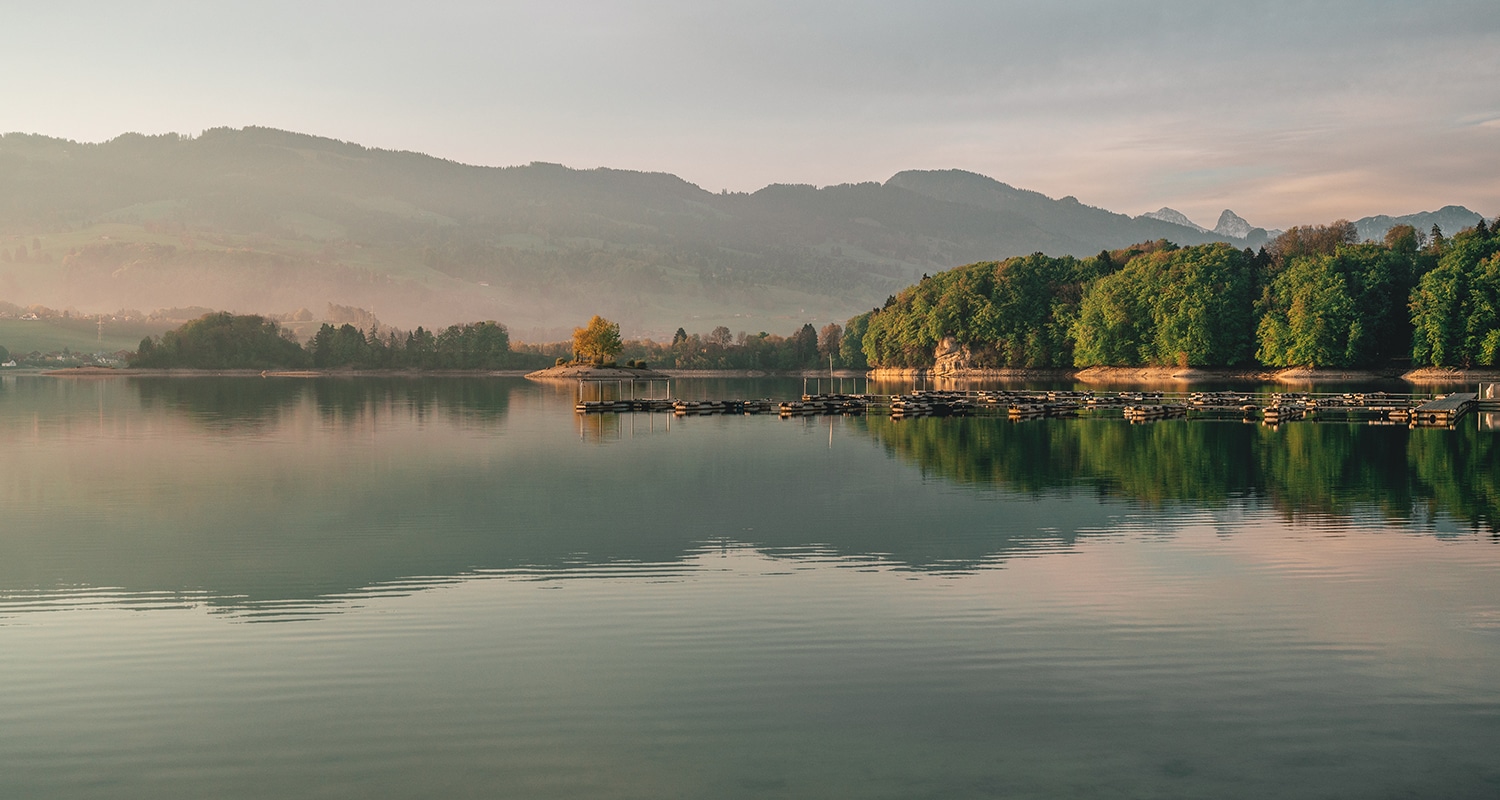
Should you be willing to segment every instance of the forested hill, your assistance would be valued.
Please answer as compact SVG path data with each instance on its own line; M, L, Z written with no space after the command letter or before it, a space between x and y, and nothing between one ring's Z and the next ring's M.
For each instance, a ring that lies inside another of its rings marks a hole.
M1361 241L1355 223L1293 227L1257 251L1216 243L1182 247L1163 240L1082 259L1035 254L996 262L982 262L931 275L891 297L883 307L850 318L842 332L839 351L848 363L885 367L933 366L940 344L947 368L1043 368L1105 366L1179 366L1360 367L1400 365L1500 367L1500 221L1492 228L1482 219L1449 237L1437 226L1424 233L1406 224L1388 230L1382 242Z
M265 128L212 129L197 137L125 135L98 145L20 134L0 136L0 300L100 311L188 305L261 312L323 307L329 302L372 309L388 324L434 326L470 319L503 319L521 337L552 335L594 312L616 319L633 335L667 336L678 327L776 331L806 322L839 320L873 305L924 274L971 262L1036 252L1082 256L1162 237L1187 246L1220 238L1165 221L1116 214L1068 199L1055 200L965 172L904 172L885 182L826 187L774 185L753 193L713 194L674 176L605 169L577 170L546 164L491 169Z

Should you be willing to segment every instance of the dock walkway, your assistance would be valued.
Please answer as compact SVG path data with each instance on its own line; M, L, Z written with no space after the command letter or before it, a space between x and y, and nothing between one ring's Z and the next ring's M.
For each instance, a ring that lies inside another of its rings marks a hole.
M1475 408L1478 403L1478 393L1452 393L1426 402L1411 411L1411 426L1416 427L1449 427L1455 425L1462 416Z

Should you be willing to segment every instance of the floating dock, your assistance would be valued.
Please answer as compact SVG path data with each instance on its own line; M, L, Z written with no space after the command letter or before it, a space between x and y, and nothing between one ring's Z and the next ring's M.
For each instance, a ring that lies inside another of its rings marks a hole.
M1453 427L1460 418L1478 406L1478 393L1453 393L1426 402L1418 406L1410 412L1410 424L1414 427Z
M1452 427L1470 411L1495 408L1496 386L1482 386L1479 393L1454 393L1436 397L1394 393L1214 392L984 390L966 391L915 390L906 394L884 395L829 393L804 394L797 400L684 400L659 397L583 400L582 383L575 409L578 414L669 412L677 416L775 413L784 418L806 416L861 415L882 409L895 421L922 417L1003 416L1018 422L1060 417L1117 416L1139 424L1174 419L1240 420L1273 426L1300 421L1359 422L1375 425L1408 425L1412 427Z

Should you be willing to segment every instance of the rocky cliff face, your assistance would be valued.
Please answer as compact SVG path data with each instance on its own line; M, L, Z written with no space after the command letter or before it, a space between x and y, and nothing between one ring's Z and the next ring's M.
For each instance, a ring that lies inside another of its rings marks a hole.
M935 350L935 364L933 368L933 374L938 376L952 374L962 370L972 369L973 365L973 355L968 345L960 346L952 336L942 339Z

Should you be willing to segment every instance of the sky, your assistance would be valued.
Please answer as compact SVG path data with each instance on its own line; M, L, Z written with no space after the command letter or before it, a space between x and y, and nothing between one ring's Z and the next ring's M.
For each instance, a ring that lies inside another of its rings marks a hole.
M1169 205L1211 228L1225 207L1267 229L1465 205L1487 216L1500 215L1500 8L1491 0L1268 2L1061 0L1017 2L801 2L714 0L643 2L232 2L16 0L6 7L0 57L0 129L100 142L125 132L197 134L209 127L268 126L494 167L542 161L673 173L712 191L751 191L772 183L833 184L883 180L905 169L966 169L1018 186L1134 215Z

